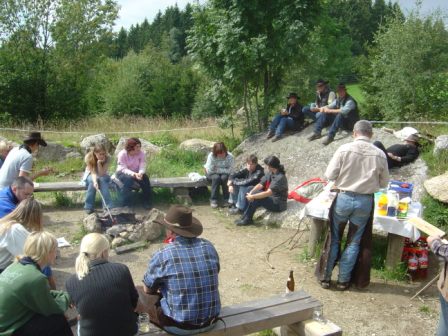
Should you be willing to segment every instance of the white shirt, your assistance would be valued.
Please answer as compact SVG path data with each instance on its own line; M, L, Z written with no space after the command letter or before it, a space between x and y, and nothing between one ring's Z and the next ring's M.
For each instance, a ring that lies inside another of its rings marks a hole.
M22 171L30 174L32 170L33 160L32 154L29 153L25 148L15 147L10 151L5 160L0 170L0 189L11 185L15 178L19 176L20 171Z
M17 223L12 225L10 229L0 234L0 269L5 269L10 263L12 259L16 256L23 254L23 249L26 239L30 233L20 224Z

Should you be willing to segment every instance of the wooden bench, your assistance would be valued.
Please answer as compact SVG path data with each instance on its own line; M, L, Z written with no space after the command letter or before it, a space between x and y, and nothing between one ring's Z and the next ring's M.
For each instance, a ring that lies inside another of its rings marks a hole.
M187 177L174 177L170 178L151 178L150 181L153 188L171 188L177 199L183 203L191 203L191 199L189 195L189 191L191 188L206 187L208 184L206 180L194 181ZM85 191L86 189L85 185L81 182L69 181L64 182L50 182L34 183L34 192L54 192L77 191Z
M322 304L302 290L295 292L279 295L266 299L262 299L235 305L223 307L220 316L221 319L212 330L200 335L215 336L235 336L246 335L268 329L272 329L281 326L290 326L288 327L282 327L281 335L298 335L317 336L342 335L341 329L330 323L324 323L313 321L312 318L314 310L321 309ZM319 332L310 332L310 324L322 324ZM163 331L157 330L144 335L170 335ZM327 330L332 325L331 332L323 331L323 329Z

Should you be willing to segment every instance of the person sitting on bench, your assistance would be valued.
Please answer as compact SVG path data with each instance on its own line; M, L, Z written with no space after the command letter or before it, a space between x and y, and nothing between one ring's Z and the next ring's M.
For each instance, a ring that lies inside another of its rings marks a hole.
M286 210L287 206L288 188L288 184L283 165L280 164L280 160L275 156L269 156L264 161L268 168L268 172L261 180L246 196L249 204L241 219L235 221L235 224L239 226L252 224L252 218L257 208L261 206L270 211L277 212L281 212Z
M288 129L291 130L296 131L300 130L303 125L304 120L304 116L302 113L302 106L298 102L299 97L296 93L292 92L287 96L288 102L286 108L281 110L280 113L275 116L270 124L267 139L269 139L273 137L272 142L278 141L282 138L284 131Z
M154 254L151 259L143 280L145 293L150 295L146 301L151 322L164 329L170 334L179 335L192 335L212 329L220 313L221 307L218 285L218 274L220 270L219 256L213 245L207 240L199 238L203 230L201 222L196 218L192 216L192 209L179 205L173 205L169 209L164 219L158 223L166 228L166 234L170 242L165 247Z
M12 186L8 186L0 190L0 218L2 218L13 211L21 201L33 195L34 189L34 184L28 177L20 176L13 180Z
M419 138L416 134L411 134L404 140L405 144L395 144L391 146L386 149L383 144L379 141L375 141L373 144L384 152L386 156L388 164L388 168L402 167L407 164L411 163L417 159L419 155Z
M316 80L316 93L315 102L303 107L302 111L305 117L309 117L314 123L320 115L320 108L326 107L330 104L335 100L336 96L335 92L331 90L328 84L329 82L322 79Z
M135 312L138 302L139 295L134 285L133 279L127 266L119 263L113 263L108 261L110 245L108 240L104 235L97 233L90 233L83 237L80 246L80 252L76 260L75 268L76 274L70 276L66 283L66 289L79 314L78 329L78 335L103 335L128 336L137 334L137 316Z
M0 327L0 331L3 335L26 336L69 336L73 335L64 313L68 309L69 303L69 297L67 293L62 291L50 291L46 277L41 272L41 268L54 263L56 257L57 239L53 234L43 231L30 233L25 242L23 256L4 270L0 275Z
M146 155L141 149L141 141L137 138L128 138L125 143L124 149L119 152L117 157L118 165L117 163L116 177L120 180L123 185L121 192L121 206L132 206L132 192L134 184L136 181L142 189L143 199L143 205L145 209L152 209L152 190L148 176L145 172L146 166Z

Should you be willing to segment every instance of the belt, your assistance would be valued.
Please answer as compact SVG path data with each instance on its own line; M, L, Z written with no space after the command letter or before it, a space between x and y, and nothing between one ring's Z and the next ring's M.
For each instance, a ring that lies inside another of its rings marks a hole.
M351 191L344 190L338 189L333 189L330 191L334 191L340 193L350 194L357 195L368 196L373 197L373 193L367 193L369 194L355 192Z
M209 326L216 322L217 322L218 318L216 317L210 320L203 323L199 325L192 324L184 322L180 322L173 320L172 319L173 325L174 326L180 328L180 329L191 330L201 329Z

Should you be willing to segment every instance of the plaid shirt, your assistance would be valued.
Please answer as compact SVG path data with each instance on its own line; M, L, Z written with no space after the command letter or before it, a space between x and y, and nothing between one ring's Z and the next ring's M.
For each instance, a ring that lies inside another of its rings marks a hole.
M220 269L218 253L208 240L197 238L188 238L177 236L174 242L169 244L157 252L150 260L148 269L144 276L143 281L147 287L155 290L159 289L162 295L161 306L164 314L179 322L200 325L219 315L221 307L218 288L218 273Z
M434 253L435 254L441 257L445 258L445 262L447 262L448 260L448 244L443 244L441 240L439 239L434 239L430 247L431 249Z

